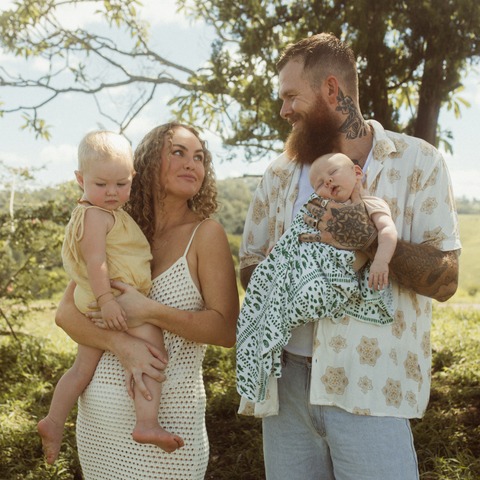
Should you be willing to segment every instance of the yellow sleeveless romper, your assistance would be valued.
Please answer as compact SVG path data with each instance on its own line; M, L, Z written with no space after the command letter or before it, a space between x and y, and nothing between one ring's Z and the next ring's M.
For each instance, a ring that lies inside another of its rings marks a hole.
M106 250L109 275L111 280L118 280L133 286L144 295L148 295L151 287L151 269L150 264L152 257L149 243L140 228L129 214L122 210L110 211L94 206L80 204L74 209L69 223L66 228L65 237L62 250L62 258L65 271L77 285L74 294L75 304L82 313L89 311L87 304L95 300L88 278L86 263L81 252L79 241L83 238L85 213L90 208L96 208L110 213L114 218L115 224L106 237ZM116 290L112 290L115 295L121 294Z

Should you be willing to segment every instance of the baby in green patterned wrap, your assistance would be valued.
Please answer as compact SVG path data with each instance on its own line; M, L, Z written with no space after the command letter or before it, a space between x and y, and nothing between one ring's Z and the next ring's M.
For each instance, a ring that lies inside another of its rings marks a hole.
M297 238L302 233L319 233L303 221L303 216L309 212L304 205L294 219L291 226L267 254L266 259L255 268L249 283L238 321L237 334L237 391L250 401L261 402L265 400L269 376L281 377L280 355L283 348L288 342L291 330L308 322L323 319L337 323L347 316L357 320L380 325L393 323L393 299L391 286L388 282L388 265L396 248L397 233L387 204L380 198L364 196L362 186L363 170L342 153L323 155L312 164L309 178L315 193L312 198L319 196L345 204L351 203L352 190L358 185L366 208L378 231L378 247L374 261L370 263L363 252L340 250L324 243L302 243Z
M397 232L387 204L382 199L365 196L362 185L363 172L361 168L353 163L346 155L339 153L334 153L321 156L315 160L310 169L309 180L316 194L321 197L331 199L338 203L351 204L351 196L354 188L357 183L368 212L378 231L378 248L370 268L369 287L382 290L388 283L389 263L395 250L397 241ZM367 259L362 252L356 251L356 260L353 266L355 271L365 264Z

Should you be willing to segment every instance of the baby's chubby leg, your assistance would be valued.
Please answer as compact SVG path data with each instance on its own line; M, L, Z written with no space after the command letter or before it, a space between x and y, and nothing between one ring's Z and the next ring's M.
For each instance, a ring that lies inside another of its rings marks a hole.
M178 435L174 435L168 432L159 425L158 420L158 414L161 398L162 384L153 379L147 375L143 375L145 384L151 393L153 398L149 402L134 384L134 398L137 422L132 434L133 439L139 443L146 443L156 445L169 453L174 451L179 448L184 446L184 442ZM167 359L167 354L165 350L163 335L161 329L149 324L144 324L142 326L128 329L128 334L142 339L159 348Z
M57 458L60 450L63 431L64 426L69 413L75 404L78 398L91 381L98 363L104 351L97 349L79 345L76 359L73 365L62 377L56 386L48 415L38 423L37 429L42 438L43 449L46 455L48 464L52 464Z

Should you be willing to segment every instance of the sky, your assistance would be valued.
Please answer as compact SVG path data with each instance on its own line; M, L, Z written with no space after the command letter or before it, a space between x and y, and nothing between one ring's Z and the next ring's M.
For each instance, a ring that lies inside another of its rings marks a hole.
M50 141L35 138L35 133L20 128L24 121L19 113L0 116L0 160L8 165L16 167L46 167L36 173L35 187L50 186L73 179L77 161L77 145L86 133L98 129L100 124L115 132L116 126L98 113L94 100L89 96L78 94L68 94L42 109L41 115L52 128ZM480 65L477 72L473 71L462 81L466 89L459 95L471 104L471 108L461 107L462 115L458 120L451 111L442 110L439 121L443 130L451 130L455 138L451 142L454 151L453 155L442 152L449 168L456 197L480 198L480 190L478 186L480 174L480 149L474 144L480 131ZM143 17L150 22L153 45L161 56L196 70L208 59L214 35L212 29L201 22L192 23L183 13L177 13L174 0L142 0L144 7L138 7ZM167 103L170 98L182 92L175 87L167 86L161 88L155 98L130 125L126 133L134 149L148 131L172 118ZM226 154L218 138L213 133L205 132L204 136L213 155L217 178L222 179L250 174L262 174L270 161L276 158L273 154L257 162L249 163L244 160L240 148L236 159L232 162L225 161ZM20 71L26 74L38 75L48 70L48 61L37 58L26 60L0 52L0 65L11 72ZM87 4L75 8L71 7L59 15L63 23L69 26L87 26L98 29L100 24L95 20L94 7ZM2 88L0 92L0 102L8 103L21 98L24 103L30 99L27 91L16 92ZM122 91L113 94L112 102L122 102ZM2 0L0 9L8 9L12 0Z

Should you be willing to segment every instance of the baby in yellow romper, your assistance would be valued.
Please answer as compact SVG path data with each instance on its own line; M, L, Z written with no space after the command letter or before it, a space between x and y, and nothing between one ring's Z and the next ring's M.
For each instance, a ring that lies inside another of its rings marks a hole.
M76 306L83 314L89 311L87 305L96 301L101 309L104 322L109 329L127 330L126 314L114 297L121 292L111 290L110 280L118 280L133 286L144 295L148 295L151 285L151 260L150 245L135 221L121 208L128 201L132 182L134 176L133 155L129 144L125 138L112 132L93 132L84 137L78 148L79 171L75 171L77 180L84 193L67 226L62 255L65 271L76 284L74 296ZM52 464L59 455L64 424L71 409L92 378L103 351L78 344L78 353L74 364L59 381L55 390L48 416L38 423L38 427L48 464ZM169 453L185 445L181 438L166 431L157 423L162 384L145 375L145 382L152 395L152 400L146 400L140 392L135 389L134 401L137 419L132 436L136 442L155 444ZM127 329L129 334L147 341L160 349L166 359L162 330L147 323L139 327Z

